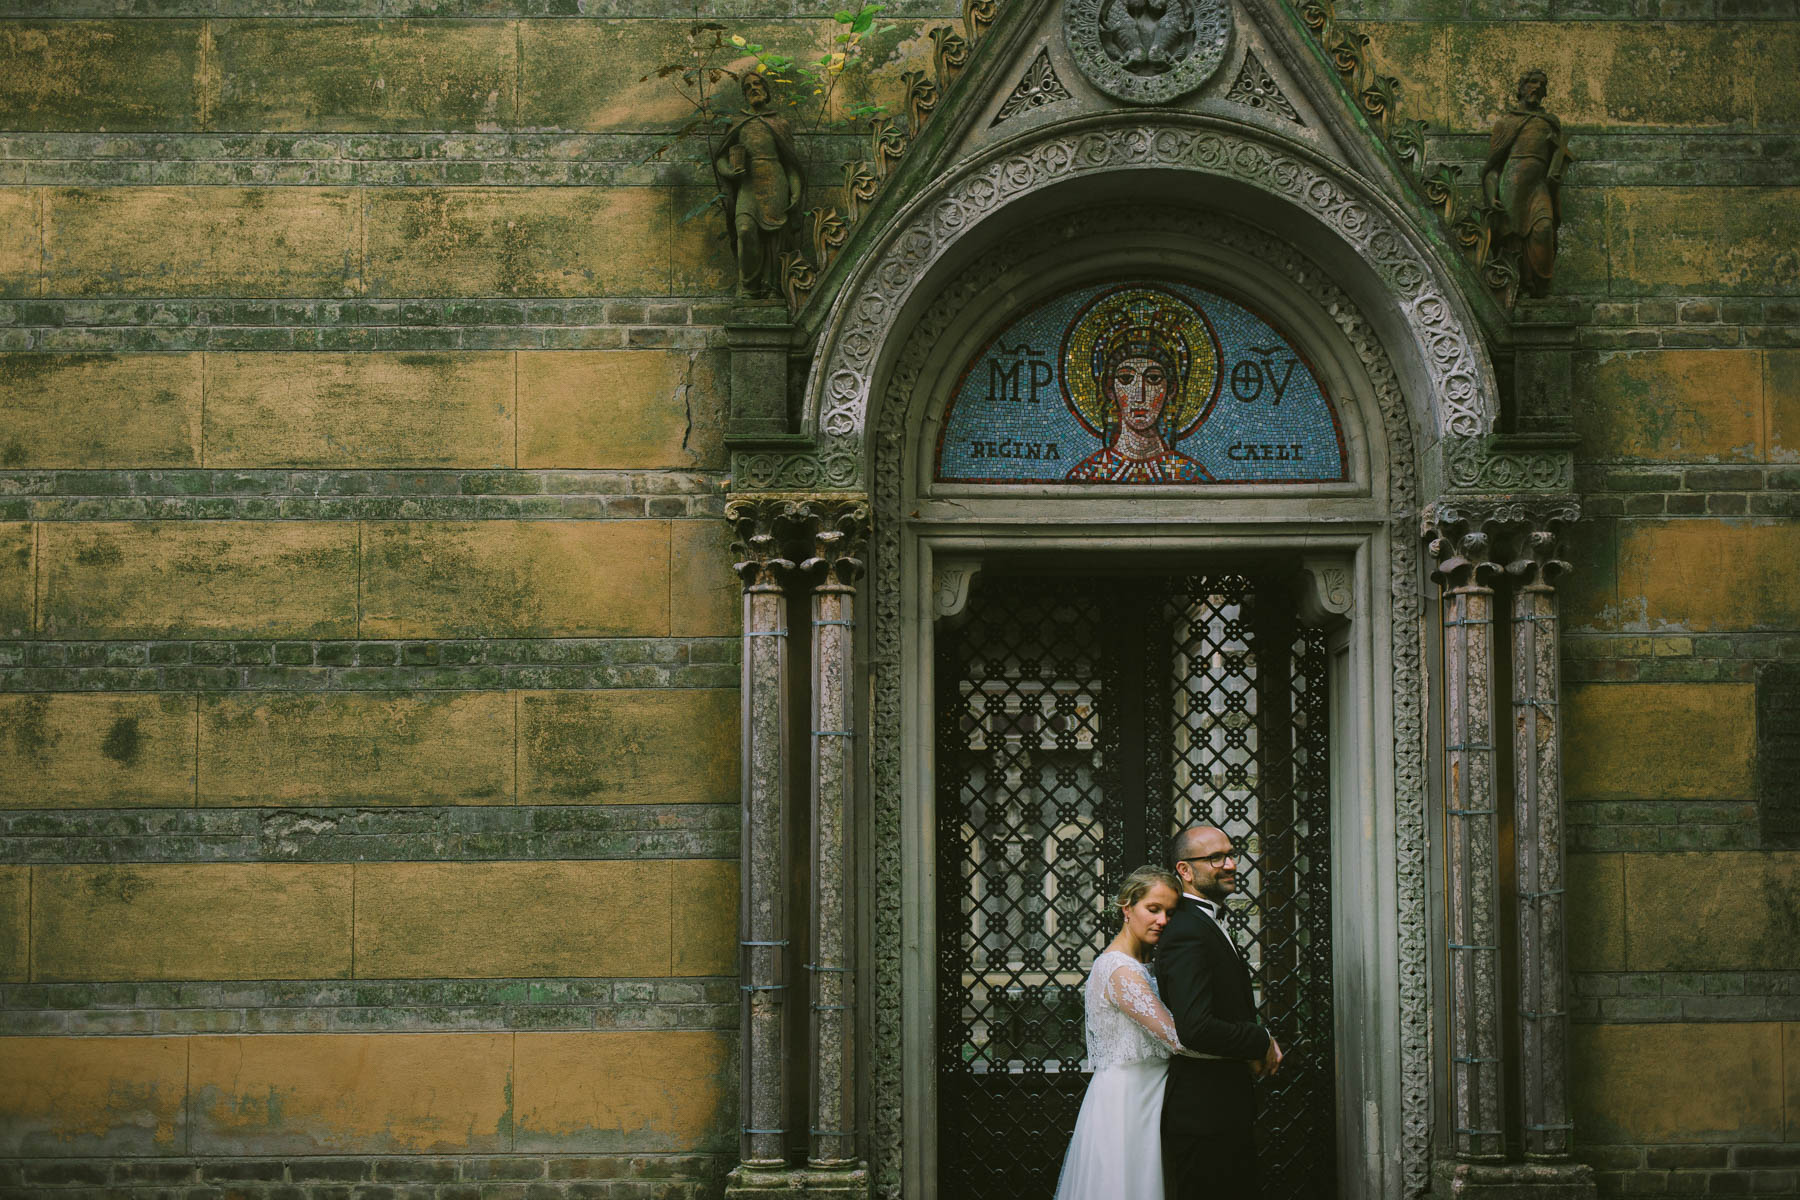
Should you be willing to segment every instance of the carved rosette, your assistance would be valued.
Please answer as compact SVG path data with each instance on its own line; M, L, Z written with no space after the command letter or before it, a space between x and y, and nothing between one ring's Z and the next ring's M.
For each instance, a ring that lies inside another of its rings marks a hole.
M1064 7L1064 34L1072 58L1081 72L1097 89L1118 99L1137 104L1163 104L1179 98L1204 84L1217 70L1225 56L1231 30L1230 14L1223 0L1168 0L1156 7L1139 0L1066 0Z

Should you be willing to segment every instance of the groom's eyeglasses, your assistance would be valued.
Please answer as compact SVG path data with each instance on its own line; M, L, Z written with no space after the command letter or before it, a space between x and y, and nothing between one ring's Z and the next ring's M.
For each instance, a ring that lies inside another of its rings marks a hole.
M1186 862L1203 862L1215 869L1221 866L1228 860L1234 860L1239 856L1236 850L1228 850L1209 855L1182 859L1177 861Z

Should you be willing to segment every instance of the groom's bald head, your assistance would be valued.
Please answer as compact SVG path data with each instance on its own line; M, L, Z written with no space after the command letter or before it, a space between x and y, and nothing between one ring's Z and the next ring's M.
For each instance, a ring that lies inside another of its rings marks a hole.
M1220 902L1237 890L1237 864L1232 841L1224 831L1213 825L1196 825L1178 832L1171 841L1170 856L1174 871L1181 880L1186 891Z
M1196 847L1203 841L1227 840L1222 830L1212 825L1194 825L1180 831L1171 839L1169 855L1172 866L1186 858L1212 852L1211 848L1197 851Z

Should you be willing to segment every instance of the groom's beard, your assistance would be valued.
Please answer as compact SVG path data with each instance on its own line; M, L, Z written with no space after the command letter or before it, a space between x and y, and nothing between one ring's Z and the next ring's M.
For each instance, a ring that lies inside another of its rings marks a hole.
M1216 877L1205 887L1200 890L1199 894L1214 902L1221 903L1237 891L1237 876L1229 876L1229 883L1224 879Z

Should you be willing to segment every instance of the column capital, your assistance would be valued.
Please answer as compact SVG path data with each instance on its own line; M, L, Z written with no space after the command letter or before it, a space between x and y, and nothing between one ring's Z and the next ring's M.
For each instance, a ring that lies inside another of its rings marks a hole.
M748 591L775 591L803 576L820 588L851 588L865 570L864 553L871 527L869 502L864 495L849 493L768 493L743 495L728 500L725 517L734 527L733 551L738 559L734 566Z
M774 496L756 496L729 500L726 509L726 519L732 526L735 535L731 545L735 560L734 567L747 592L780 592L781 577L794 569L794 563L785 550L790 527L798 511L799 503L789 498Z
M850 590L866 569L864 553L871 530L869 503L859 496L804 501L799 507L812 543L810 555L801 563L800 569L810 575L818 574L818 590Z
M1431 578L1445 587L1488 587L1505 572L1528 586L1548 586L1571 567L1561 556L1563 534L1580 516L1579 502L1572 496L1539 496L1451 497L1429 505L1421 516L1421 535L1433 560Z

